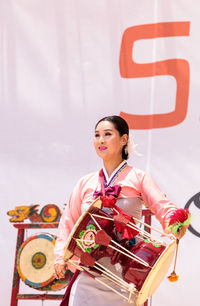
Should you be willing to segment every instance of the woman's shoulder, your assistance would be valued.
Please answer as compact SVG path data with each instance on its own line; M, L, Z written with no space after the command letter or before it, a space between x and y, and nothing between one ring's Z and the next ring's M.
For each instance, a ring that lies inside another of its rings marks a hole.
M132 181L136 178L139 183L139 184L143 184L145 180L146 181L151 182L153 179L150 173L147 172L141 169L137 168L133 166L129 166L129 170L130 169L128 174L127 177L128 178Z
M128 165L127 173L126 178L126 179L131 181L132 183L135 182L139 182L137 183L142 184L143 181L148 175L145 171L141 169L134 166L130 166Z
M129 173L130 175L143 176L146 174L144 170L141 169L134 166L132 166L128 165Z
M132 188L140 194L141 186L144 178L145 172L142 170L133 166L127 165L127 167L121 173L119 177L119 182L125 191L124 187L125 188ZM126 189L126 193L128 190L129 189Z

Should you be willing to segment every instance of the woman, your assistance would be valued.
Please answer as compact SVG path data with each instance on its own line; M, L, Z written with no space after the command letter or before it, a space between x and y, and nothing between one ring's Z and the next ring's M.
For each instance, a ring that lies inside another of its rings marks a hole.
M142 207L143 203L153 212L165 231L172 231L179 240L184 235L187 227L187 221L183 222L176 222L176 230L170 222L175 212L179 211L174 204L167 200L165 196L150 176L143 171L127 165L128 154L127 150L129 137L129 129L125 120L118 116L109 116L100 120L95 126L94 145L97 154L103 161L103 170L89 174L79 180L72 193L68 204L64 212L60 221L55 249L55 273L58 278L63 278L66 269L66 265L62 260L66 241L75 223L80 216L89 206L94 201L97 196L102 194L102 177L103 177L105 189L115 185L121 186L116 196L117 200L116 205L126 213L139 219L141 218ZM115 306L122 305L130 305L119 296L81 272L73 285L70 293L69 306L89 305L94 306L110 305L115 302ZM104 264L110 269L114 269L109 262L109 258L103 258Z

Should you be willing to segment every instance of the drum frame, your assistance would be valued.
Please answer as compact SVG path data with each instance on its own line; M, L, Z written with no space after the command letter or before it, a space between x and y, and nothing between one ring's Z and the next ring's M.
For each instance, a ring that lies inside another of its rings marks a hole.
M152 290L148 288L148 281L153 279L153 273L159 269L156 269L155 264L160 264L161 258L167 260L167 255L170 250L170 259L167 266L166 273L170 265L174 255L175 249L175 237L171 235L166 234L154 228L150 225L135 218L132 219L138 223L138 222L144 226L148 229L148 231L138 228L134 223L130 222L126 225L133 229L139 230L139 235L149 239L153 242L159 243L166 246L166 248L153 266L152 269L147 277L144 281L144 284L139 292L132 283L128 283L95 261L93 268L101 272L103 277L110 280L129 293L128 297L124 295L110 286L104 282L95 277L91 271L90 267L81 264L71 259L74 254L68 248L70 244L73 239L78 240L74 236L77 231L77 227L75 226L72 230L67 242L63 259L67 263L73 266L77 269L85 273L122 297L130 303L134 303L132 298L133 294L136 295L136 305L139 306L145 302L154 293L158 286ZM101 218L110 220L114 222L112 216L109 218L92 213L93 208L102 209L102 202L98 197L90 206L80 217L77 222L78 226L87 216L89 214L91 218L100 230L102 229L95 218ZM123 250L116 249L120 252L146 266L150 267L146 262L134 255L119 244L111 239L111 242L114 242L119 249L120 246ZM172 240L172 242L169 246L169 251L166 244L154 237L150 234L150 230L154 230L163 236L165 236ZM148 290L148 294L144 297L141 290ZM109 247L115 248L109 244ZM163 279L165 275L161 278ZM124 252L128 252L125 254ZM129 253L131 253L131 257Z
M29 294L19 293L20 281L22 281L18 273L17 268L17 259L19 250L21 246L25 240L24 238L25 236L25 230L38 229L44 228L47 229L54 229L58 227L59 221L55 221L57 222L45 223L42 222L38 223L16 223L12 224L17 230L16 248L14 265L13 278L11 296L11 301L10 306L18 306L18 301L21 300L62 300L63 296L63 294L51 294L47 293L41 294Z

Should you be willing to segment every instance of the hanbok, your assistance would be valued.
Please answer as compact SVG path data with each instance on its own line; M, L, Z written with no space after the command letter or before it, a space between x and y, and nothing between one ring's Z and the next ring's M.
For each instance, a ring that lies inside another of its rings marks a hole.
M139 169L127 165L126 161L123 161L112 174L109 179L105 169L103 168L105 187L116 185L122 186L116 205L126 213L138 219L141 219L143 205L149 208L160 222L164 230L166 229L170 214L178 208L170 201L166 197L155 182L150 175ZM57 238L55 248L55 263L63 262L62 260L67 239L73 227L80 216L95 199L94 194L95 191L101 190L101 186L99 176L99 172L95 172L85 176L78 181L70 197L69 202L61 218L57 234ZM106 305L125 306L130 305L126 300L112 291L95 281L91 278L81 272L72 286L69 301L69 306L78 306L82 305L93 306L108 306ZM110 264L109 258L102 258L100 261L109 269L115 273L120 275L121 272L119 268ZM114 289L119 290L119 286L117 289L113 283L111 285ZM110 208L104 208L105 210Z

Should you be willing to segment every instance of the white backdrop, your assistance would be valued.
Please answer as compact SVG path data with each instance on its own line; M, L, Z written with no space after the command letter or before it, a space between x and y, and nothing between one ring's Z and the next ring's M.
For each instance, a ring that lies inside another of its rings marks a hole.
M1 256L1 305L6 306L10 304L16 235L16 230L9 222L6 212L16 206L38 203L42 206L52 202L63 208L76 181L83 175L99 168L101 163L96 156L92 144L94 126L97 120L106 115L125 113L133 114L130 118L132 136L142 156L131 156L129 163L150 172L167 196L180 207L184 207L189 200L200 191L199 176L200 138L199 76L200 66L199 52L200 44L199 28L200 24L199 14L200 6L199 1L148 0L135 1L129 0L39 0L0 0L0 100L1 104L0 119L0 171L1 229L0 233L2 249ZM177 283L171 284L165 279L151 300L153 305L173 305L180 306L197 305L197 298L199 275L199 213L200 203L198 198L196 203L192 202L190 206L193 217L192 226L196 232L196 236L189 230L187 235L181 242L177 269L180 279ZM169 27L163 24L162 36L158 33L159 23L175 23L170 31L176 31L179 22L186 22L185 29L173 35L168 33ZM40 301L20 301L18 305L41 305ZM135 115L149 115L144 121L141 117L137 123ZM45 301L43 305L58 305L58 302ZM149 32L144 25L154 24L154 28ZM29 288L22 286L21 290L32 292ZM143 36L151 32L155 38ZM132 47L128 50L128 39ZM169 60L173 60L172 71ZM132 44L138 33L138 40ZM158 61L164 62L160 67ZM141 65L148 63L152 66Z

